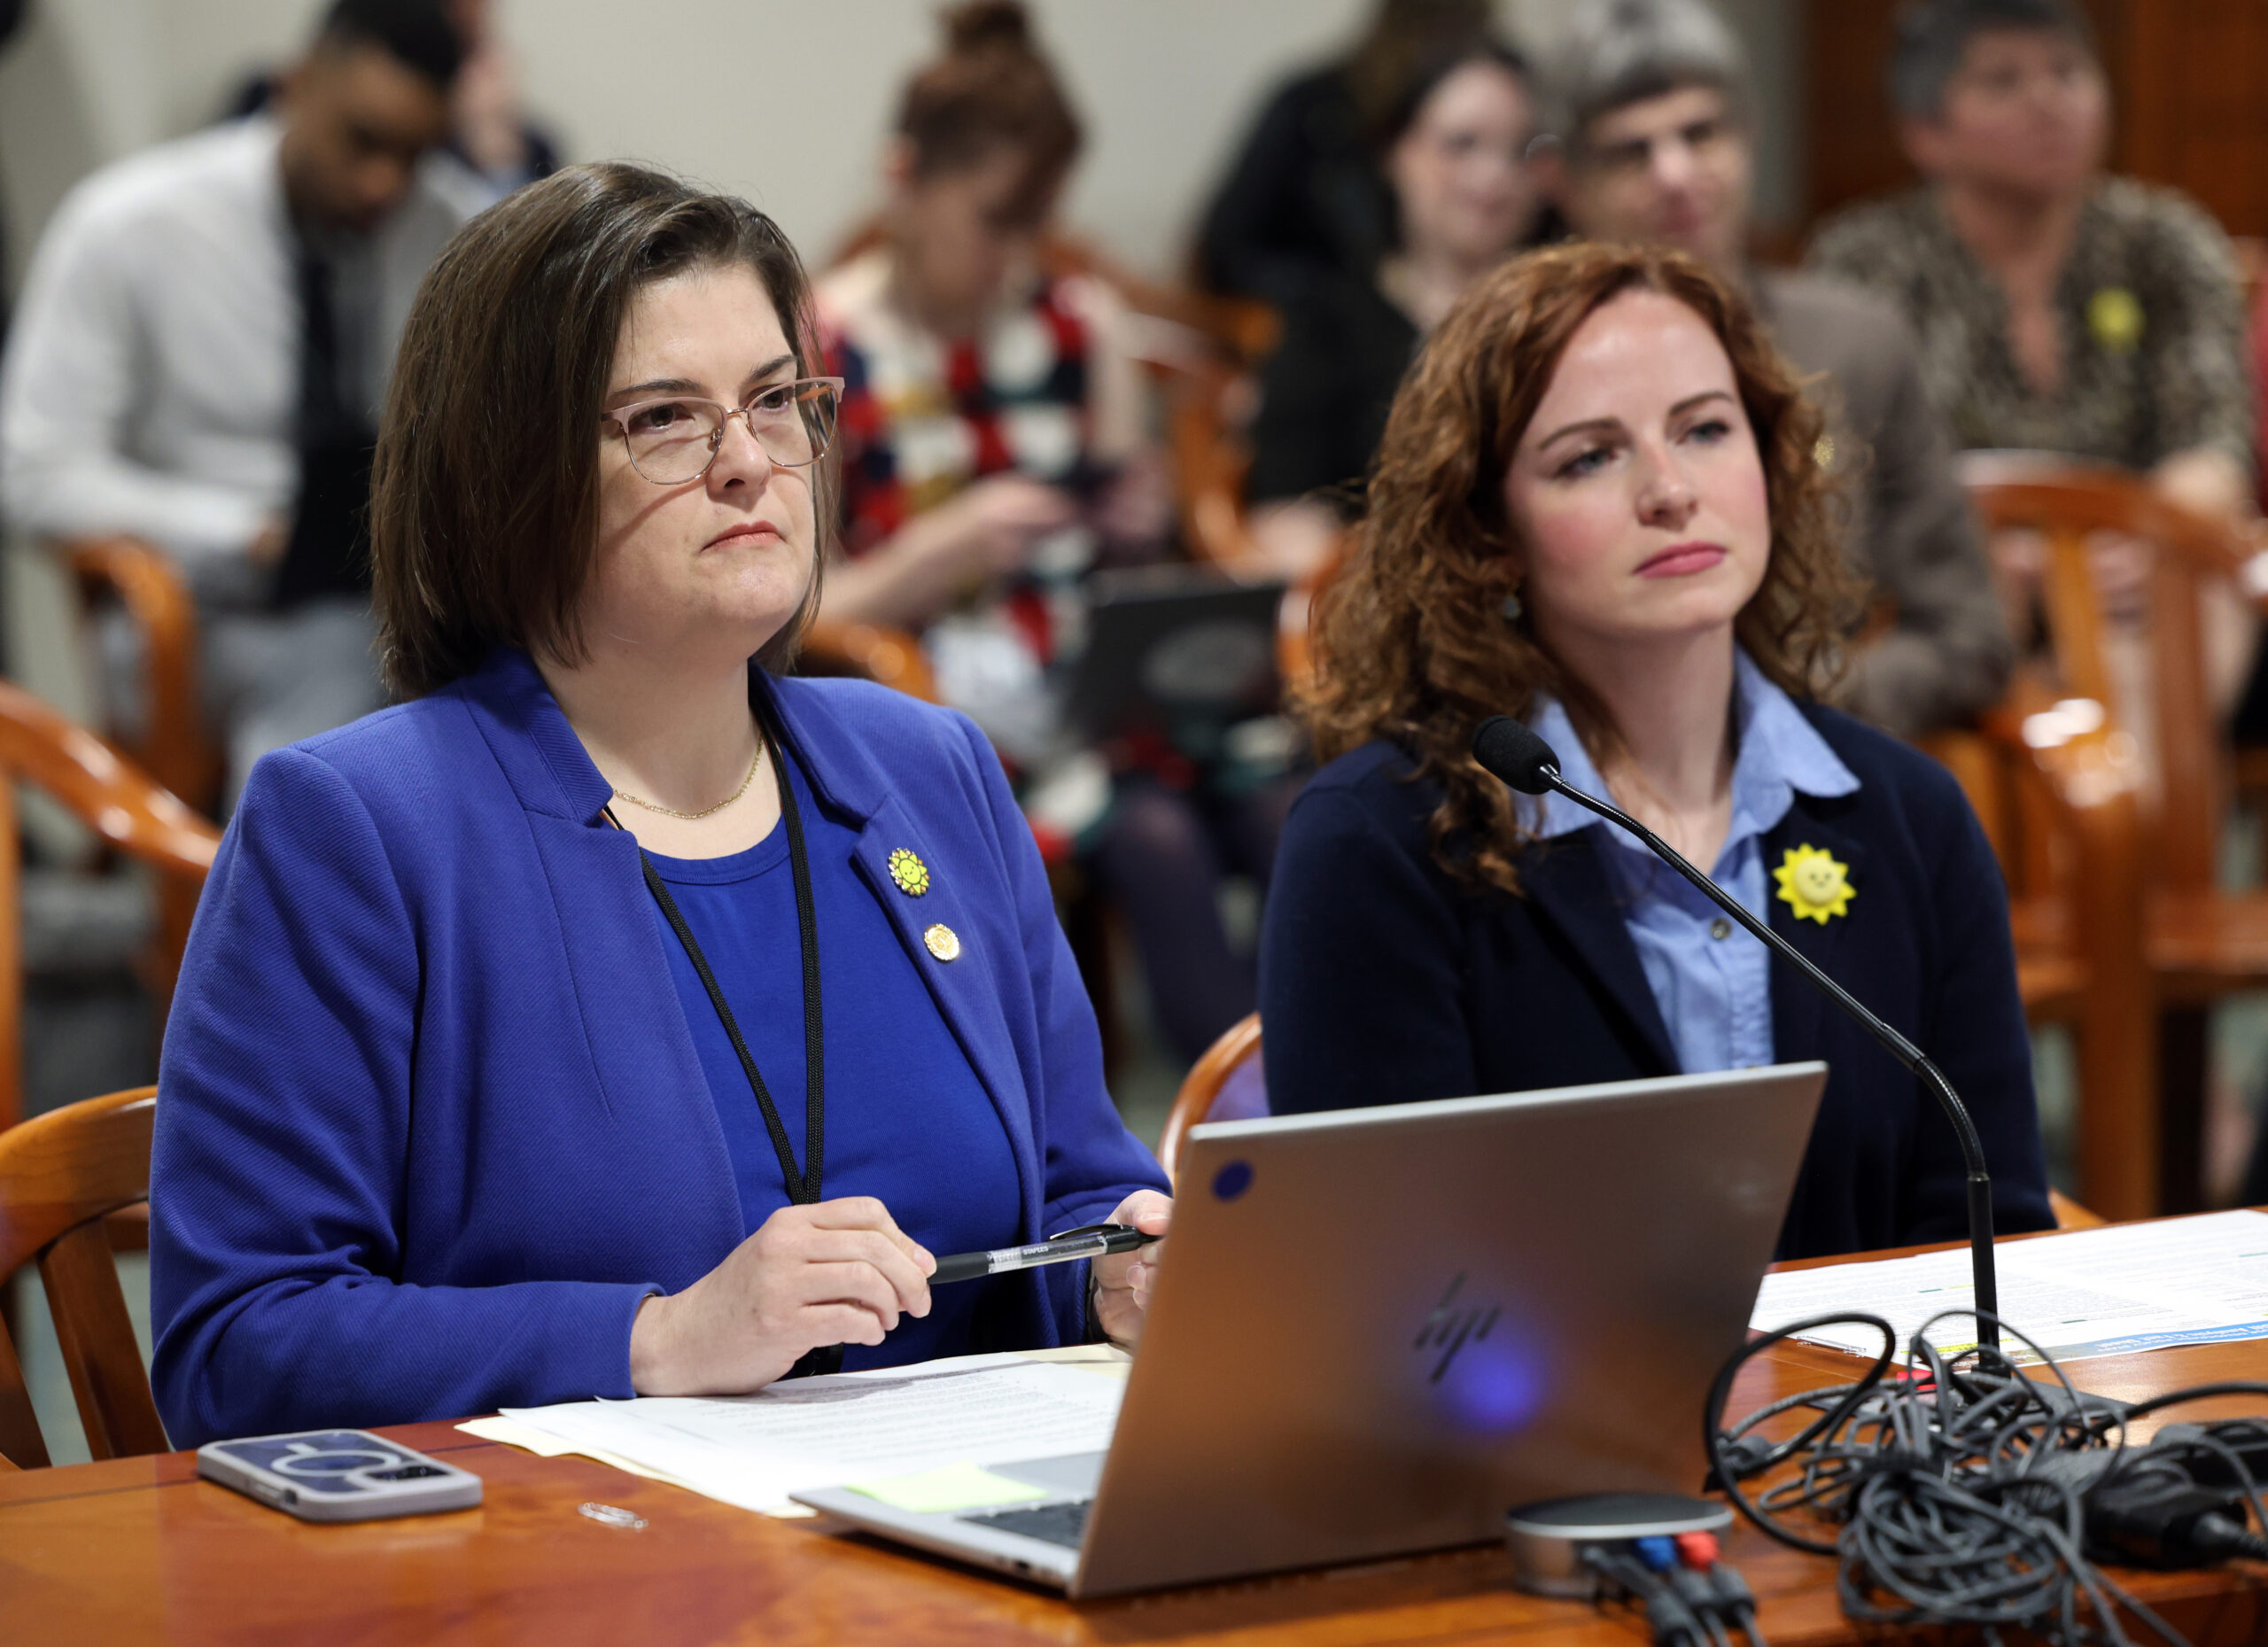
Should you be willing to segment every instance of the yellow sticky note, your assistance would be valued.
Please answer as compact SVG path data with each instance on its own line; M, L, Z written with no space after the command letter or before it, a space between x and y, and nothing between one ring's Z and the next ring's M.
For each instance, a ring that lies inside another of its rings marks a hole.
M942 1512L1043 1498L1048 1496L1042 1488L1000 1475L971 1463L961 1463L924 1472L850 1485L850 1488L897 1509L914 1513Z

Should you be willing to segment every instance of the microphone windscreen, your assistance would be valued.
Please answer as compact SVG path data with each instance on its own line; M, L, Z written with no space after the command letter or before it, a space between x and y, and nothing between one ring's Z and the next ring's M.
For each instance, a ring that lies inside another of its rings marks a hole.
M1548 792L1547 774L1557 776L1559 768L1555 754L1546 741L1522 722L1507 716L1492 716L1480 724L1472 738L1471 751L1479 765L1519 793L1540 796Z

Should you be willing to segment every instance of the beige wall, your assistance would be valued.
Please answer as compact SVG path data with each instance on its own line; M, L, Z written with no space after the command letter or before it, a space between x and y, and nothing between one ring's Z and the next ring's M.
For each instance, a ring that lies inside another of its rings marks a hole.
M747 195L774 214L806 252L819 258L871 207L879 144L900 81L936 45L935 0L494 0L522 66L528 101L574 157L650 159ZM1090 121L1091 144L1067 207L1068 219L1134 267L1160 275L1177 268L1203 198L1270 82L1330 50L1367 8L1367 0L1035 0L1039 24ZM61 190L92 165L204 122L252 66L288 57L320 8L320 0L35 0L33 21L0 68L0 186L6 202L12 276ZM1759 203L1767 220L1785 219L1793 205L1791 0L1724 0L1754 50L1766 112ZM1501 0L1510 26L1529 39L1548 33L1556 0Z
M747 195L774 214L806 252L819 257L871 207L880 139L902 77L936 45L933 0L676 0L664 6L615 0L498 0L498 17L521 62L528 103L575 158L624 157L654 161ZM1174 268L1202 194L1247 119L1257 90L1284 70L1326 52L1363 9L1363 0L1038 0L1034 9L1091 125L1090 156L1076 177L1067 215L1129 260L1156 273ZM12 275L60 191L90 165L201 123L252 66L289 56L320 9L320 0L35 0L35 19L0 70L0 187L6 189Z

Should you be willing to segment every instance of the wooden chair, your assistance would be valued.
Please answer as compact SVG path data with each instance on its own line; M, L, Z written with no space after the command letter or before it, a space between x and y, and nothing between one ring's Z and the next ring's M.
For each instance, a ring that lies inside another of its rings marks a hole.
M131 718L139 731L120 743L143 768L189 804L209 811L218 803L222 759L205 725L198 681L198 622L194 601L175 562L151 543L128 535L63 540L53 546L76 586L83 617L113 602L123 610L137 632L144 663L144 701Z
M169 1450L116 1273L104 1222L113 1212L147 1201L156 1089L146 1087L71 1104L0 1132L0 1281L36 1259L90 1451L97 1460ZM44 1467L50 1460L36 1422L13 1344L0 1329L0 1453L21 1468Z
M1256 1012L1231 1025L1199 1060L1184 1078L1161 1134L1158 1157L1170 1180L1176 1180L1189 1128L1219 1114L1217 1119L1239 1118L1269 1114L1261 1061L1261 1022Z
M2210 1005L2229 993L2268 986L2268 892L2225 893L2216 883L2220 836L2229 805L2229 750L2207 695L2199 599L2208 583L2224 580L2258 602L2264 587L2256 542L2234 528L2173 505L2133 476L2033 453L1977 453L1961 462L1969 493L1989 529L2037 529L2048 543L2042 602L2053 664L2062 689L2077 701L2114 706L2104 625L2086 559L2085 537L2098 530L2130 533L2156 547L2149 634L2155 744L2163 794L2143 820L2145 882L2139 926L2145 984L2158 1006L2157 1126L2133 1134L2126 1172L2157 1186L2151 1211L2194 1211L2203 1204L2202 1159ZM2116 1216L2134 1216L2128 1205L2104 1196L2101 1203Z
M220 841L220 832L94 734L74 725L43 701L14 686L0 680L0 779L31 783L58 801L109 845L150 864L157 871L158 936L142 970L161 1014L169 1004L197 902ZM22 962L17 919L20 873L14 795L7 782L0 782L0 1129L20 1118Z
M2019 676L2003 703L1986 714L1977 732L1938 734L1925 744L1960 780L2008 880L2020 990L2029 1022L2068 1026L2076 1042L2078 1116L2076 1169L2083 1195L2119 1219L2148 1216L2156 1203L2156 1011L2142 946L2142 843L2134 765L2103 706L2091 700L2060 699L2039 680Z
M1261 1062L1262 1030L1257 1013L1231 1026L1200 1060L1182 1083L1161 1133L1157 1156L1178 1193L1178 1169L1190 1128L1208 1120L1247 1119L1270 1114ZM2050 1190L2049 1200L2059 1231L2101 1227L2110 1222L2059 1191Z
M796 672L811 676L854 678L872 680L929 703L941 702L934 677L917 638L905 631L874 625L817 622L810 627L796 661Z

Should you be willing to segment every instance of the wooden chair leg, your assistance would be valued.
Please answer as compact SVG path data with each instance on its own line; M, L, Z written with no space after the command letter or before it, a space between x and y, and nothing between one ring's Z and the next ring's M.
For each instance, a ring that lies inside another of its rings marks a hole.
M2160 1165L2158 1212L2163 1215L2186 1214L2204 1210L2203 1146L2210 1057L2210 1009L2198 1005L2164 1008L2160 1024Z

